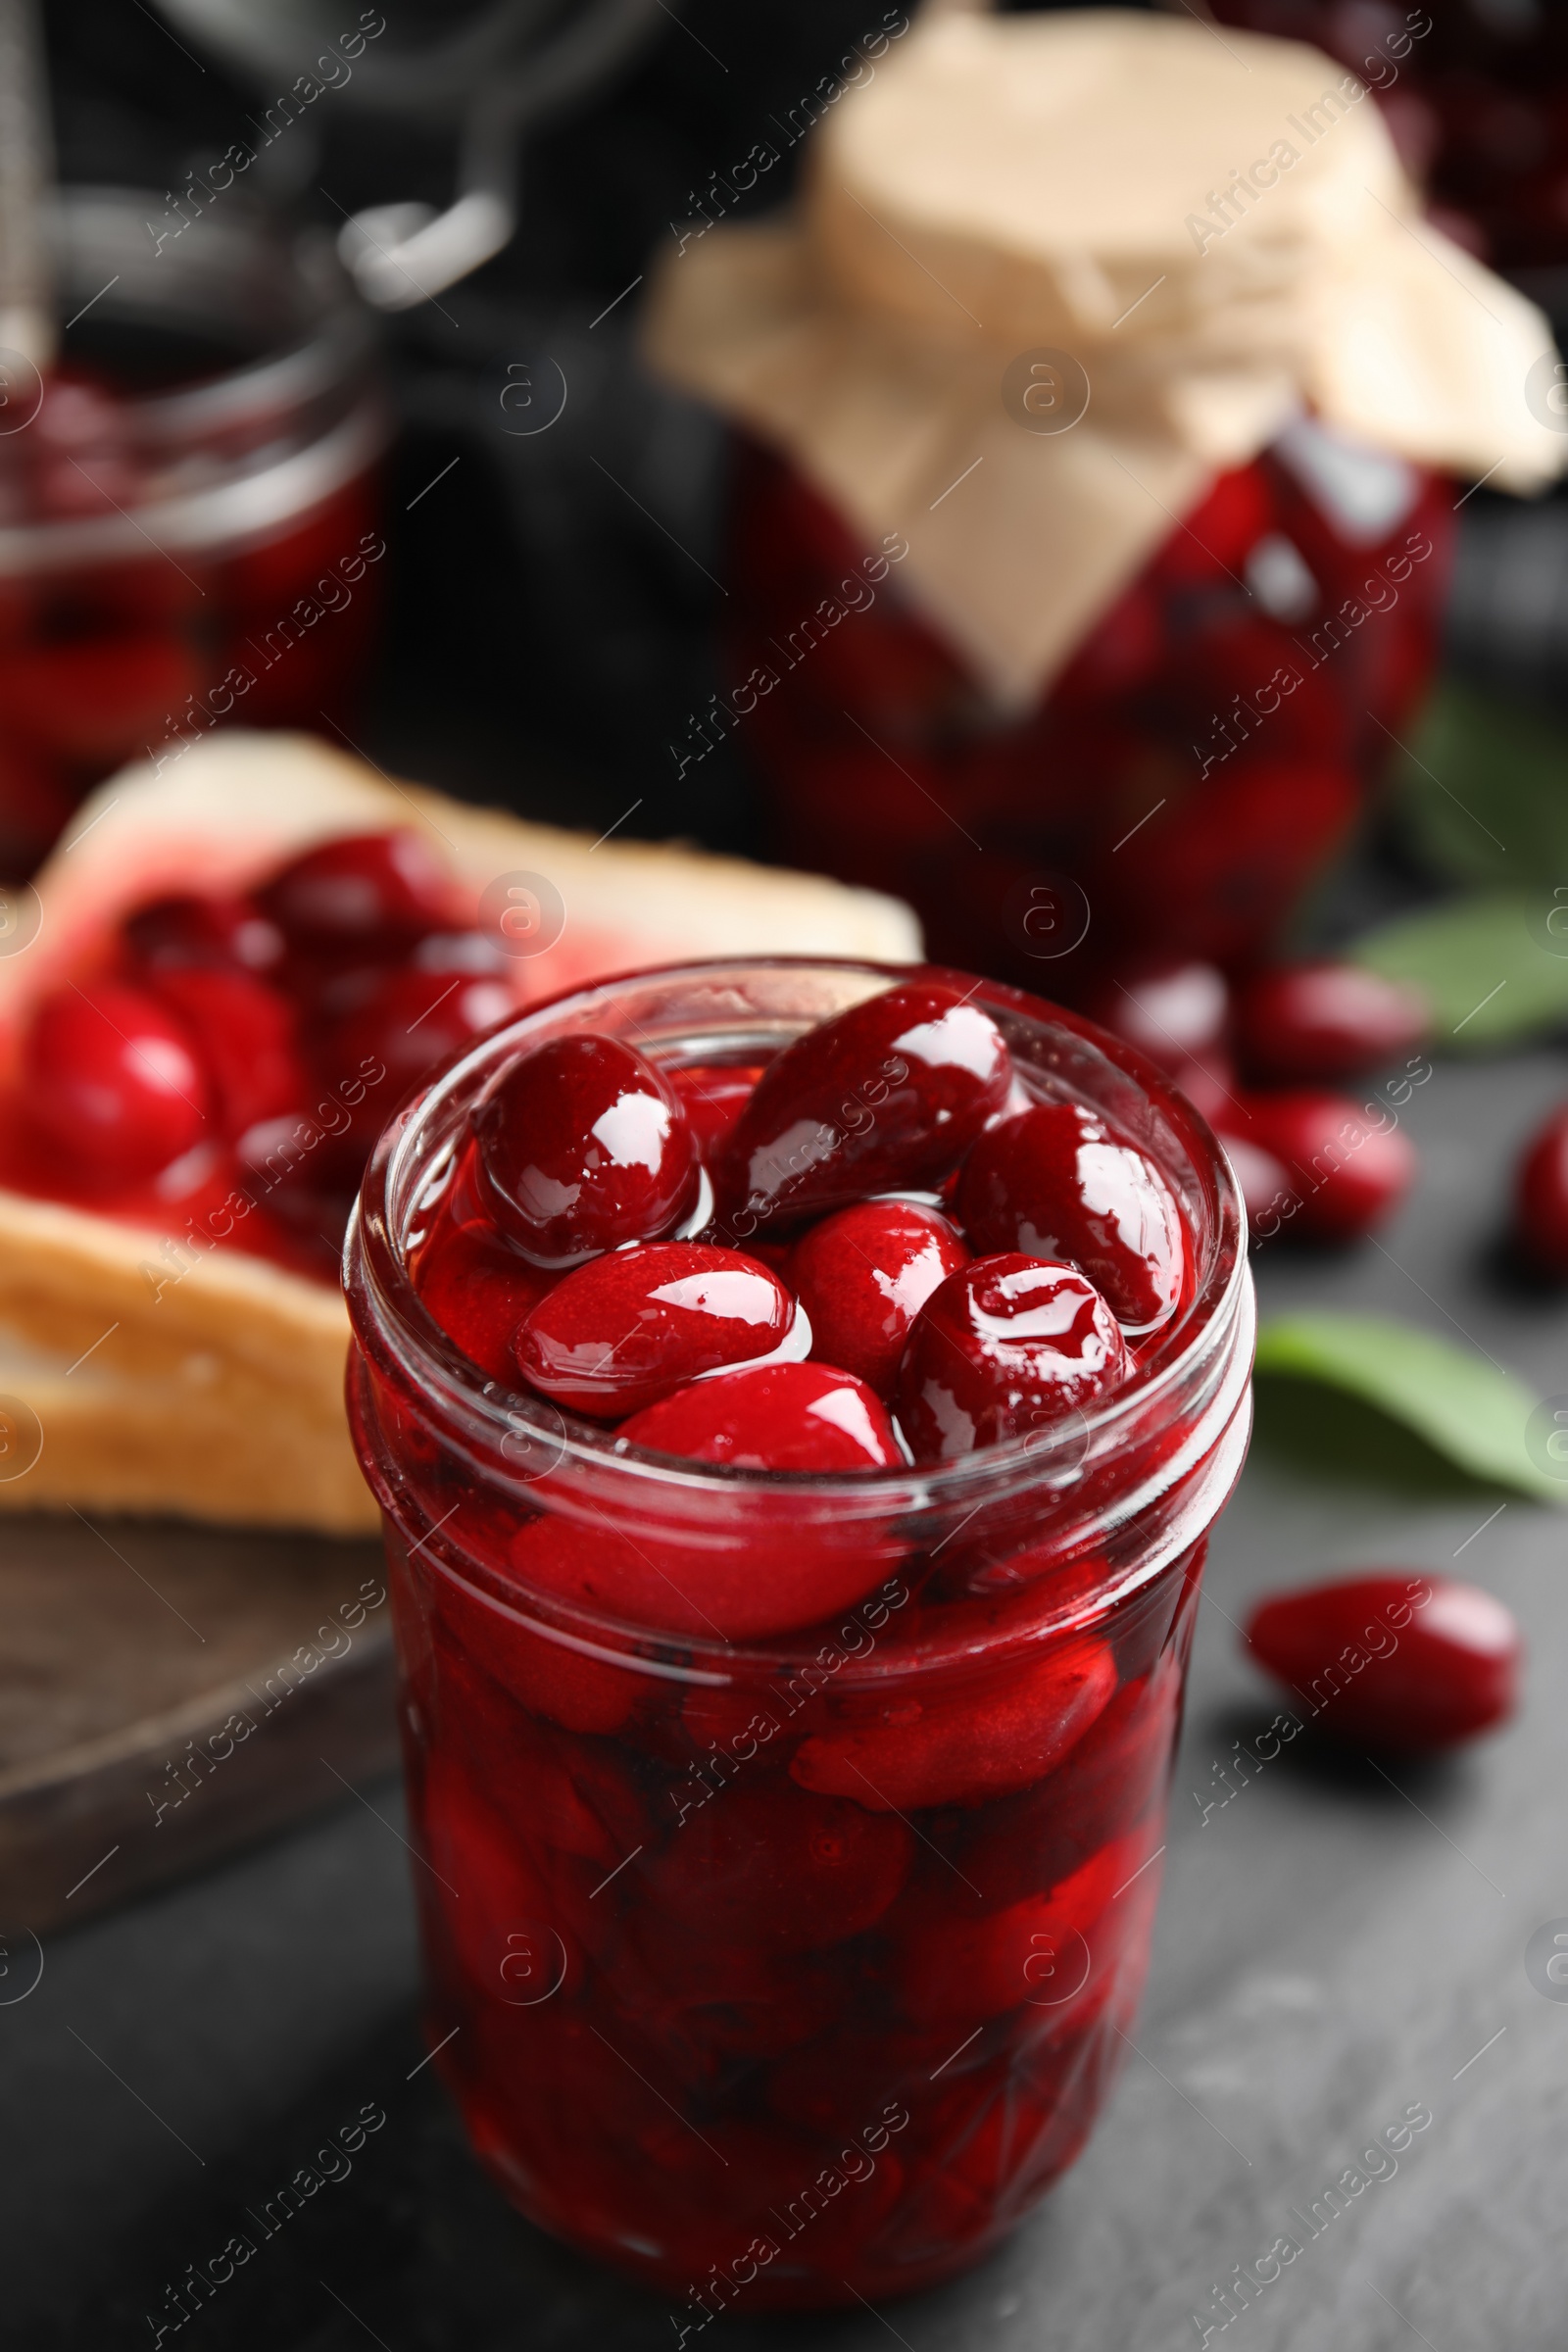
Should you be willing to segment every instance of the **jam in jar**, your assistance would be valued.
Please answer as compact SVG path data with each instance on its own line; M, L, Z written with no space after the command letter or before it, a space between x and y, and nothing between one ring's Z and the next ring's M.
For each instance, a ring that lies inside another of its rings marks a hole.
M1037 706L1022 717L998 714L954 654L901 593L896 564L839 626L809 625L863 569L865 551L831 506L779 456L746 443L736 469L727 674L754 682L738 737L760 772L780 856L904 895L918 909L932 954L1087 1002L1115 977L1197 959L1240 970L1267 956L1298 905L1348 842L1431 680L1449 567L1452 497L1438 477L1301 418L1252 464L1223 475L1086 635Z
M1247 1440L1252 1306L1235 1184L1206 1127L1147 1060L1074 1014L950 971L792 960L685 966L575 991L463 1051L409 1102L378 1143L349 1236L350 1420L388 1533L432 2049L485 2169L531 2220L677 2300L677 2332L719 2313L874 2298L936 2282L991 2248L1081 2149L1118 2063L1142 1988L1159 1874L1163 1809L1208 1528L1233 1488Z
M374 641L384 553L375 474L388 427L372 382L369 328L347 293L329 249L286 242L236 193L227 208L153 244L145 216L153 201L123 189L64 190L58 231L61 297L79 313L64 335L60 366L45 380L12 354L0 361L0 875L20 879L35 867L88 789L132 758L172 759L217 725L318 724L351 694Z

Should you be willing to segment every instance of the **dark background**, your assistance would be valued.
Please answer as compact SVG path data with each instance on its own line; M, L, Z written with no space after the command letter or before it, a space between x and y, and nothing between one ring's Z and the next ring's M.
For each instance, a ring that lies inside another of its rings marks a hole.
M726 439L717 419L650 378L636 355L640 278L695 211L695 196L765 138L782 159L725 213L733 220L785 200L799 160L777 128L886 13L874 0L681 0L633 59L521 145L520 229L510 250L431 304L378 320L400 431L387 474L389 624L355 737L388 766L458 793L598 833L639 801L625 831L766 856L741 731L678 778L671 751L718 682L712 636L723 607ZM45 0L61 176L145 187L157 202L219 156L284 85L240 79L138 0ZM1568 510L1558 498L1528 509L1483 490L1465 505L1454 603L1452 665L1544 703L1568 700ZM244 188L292 220L333 230L362 205L413 198L443 206L455 193L457 142L451 129L369 113L333 89L257 158ZM569 386L564 414L547 432L516 438L500 399L513 368L553 385L552 362ZM1351 49L1398 11L1300 6L1283 30L1343 20ZM409 0L389 10L385 44L432 23L448 33L471 9ZM1461 18L1472 42L1487 9L1440 10L1429 53L1452 74ZM1568 270L1542 270L1537 259L1527 289L1568 322ZM1535 49L1487 35L1495 64L1522 71Z
M649 379L635 354L638 289L602 317L695 211L694 197L775 127L885 16L884 0L682 0L633 63L523 146L520 231L509 251L430 305L380 320L401 431L388 477L390 624L360 738L380 760L446 789L598 832L642 799L626 831L763 853L741 745L725 744L677 781L670 750L718 681L710 643L723 572L724 434L714 418ZM55 0L45 7L62 177L173 191L246 130L245 116L278 94L237 79L136 0ZM247 187L297 220L333 229L362 205L413 198L443 206L455 194L453 134L355 110L351 91L329 91L256 162ZM514 363L548 382L553 360L570 387L561 422L534 438L512 437L500 398ZM726 214L735 220L786 197L798 148ZM389 6L385 42L432 12ZM462 462L410 512L410 504L457 456ZM468 11L444 7L435 16L448 31Z

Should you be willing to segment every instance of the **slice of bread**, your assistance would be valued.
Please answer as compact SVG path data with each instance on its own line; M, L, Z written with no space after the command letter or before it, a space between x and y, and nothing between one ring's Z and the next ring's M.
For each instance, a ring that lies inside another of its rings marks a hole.
M376 1514L350 1448L342 1398L348 1317L336 1290L237 1250L192 1248L87 1210L0 1190L0 1507L177 1514L215 1521L354 1533L373 1528ZM489 884L519 873L544 878L565 909L559 940L536 956L515 958L510 977L520 1005L611 972L720 955L817 954L905 961L919 956L919 934L908 908L881 895L668 845L590 840L403 785L306 736L234 731L113 777L80 811L37 879L36 932L0 963L0 1084L10 1075L31 1007L43 993L101 967L127 911L172 891L244 891L318 840L413 824L425 828L472 912Z

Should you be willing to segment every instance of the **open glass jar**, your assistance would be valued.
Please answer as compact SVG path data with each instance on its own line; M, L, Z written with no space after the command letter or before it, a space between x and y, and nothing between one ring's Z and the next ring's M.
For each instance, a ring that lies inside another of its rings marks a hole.
M219 724L314 722L353 683L372 638L381 570L374 468L388 425L372 380L370 331L326 244L289 241L239 194L205 219L147 220L154 200L130 190L63 190L56 233L61 301L71 318L58 368L45 384L13 354L0 361L0 871L21 875L38 861L84 792L126 760L186 742Z
M472 1366L420 1305L408 1262L450 1182L469 1110L522 1051L576 1031L633 1040L656 1063L755 1066L806 1029L910 975L868 965L790 960L674 968L572 993L484 1040L412 1100L379 1143L349 1238L350 1410L361 1459L385 1515L402 1674L402 1715L429 1984L427 2033L484 2165L529 2218L706 2314L885 2295L928 2284L977 2259L1078 2153L1116 2065L1146 1969L1165 1795L1207 1533L1237 1479L1248 1436L1252 1309L1242 1211L1228 1166L1200 1118L1139 1054L1079 1019L1002 986L975 986L1030 1094L1093 1105L1160 1165L1190 1228L1194 1289L1126 1387L1090 1412L951 1463L851 1476L733 1470L641 1450ZM730 1642L704 1621L705 1580L798 1575L804 1560L824 1598L816 1623ZM592 1610L550 1587L552 1548L583 1529L646 1567L659 1601L639 1622Z

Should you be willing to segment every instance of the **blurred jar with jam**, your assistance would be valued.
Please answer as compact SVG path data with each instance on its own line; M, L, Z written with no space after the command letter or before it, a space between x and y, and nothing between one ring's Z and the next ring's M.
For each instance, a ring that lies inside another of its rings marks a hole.
M1556 474L1565 445L1521 396L1551 332L1534 306L1427 225L1379 112L1335 61L1302 45L1128 11L1025 16L947 13L898 37L815 129L793 213L687 236L656 275L648 334L655 366L724 412L738 436L718 692L671 754L680 768L730 731L763 778L780 853L911 899L936 956L1084 1001L1117 975L1192 956L1239 969L1264 955L1360 820L1374 780L1428 684L1437 646L1458 472L1530 493Z
M173 236L160 204L135 190L74 188L60 196L57 267L63 332L58 363L43 379L18 355L0 355L0 877L24 877L62 831L83 793L130 757L170 757L216 725L304 723L344 707L373 638L384 549L377 525L376 464L387 430L373 381L371 337L325 243L294 242L236 199Z

